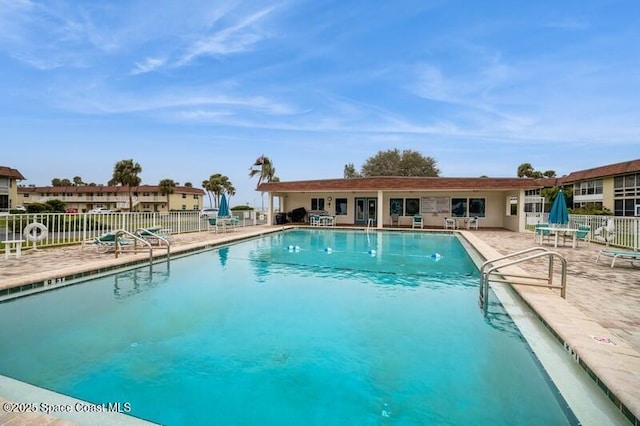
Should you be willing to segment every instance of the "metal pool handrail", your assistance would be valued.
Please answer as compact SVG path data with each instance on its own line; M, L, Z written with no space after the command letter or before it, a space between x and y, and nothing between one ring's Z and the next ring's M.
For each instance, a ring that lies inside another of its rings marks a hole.
M116 232L115 245L115 257L118 258L120 251L121 253L121 248L119 240L119 237L126 235L131 238L136 242L140 241L142 244L146 245L149 250L149 262L151 266L153 262L153 247L149 242L130 232L125 230L119 230Z
M542 247L536 247L524 250L486 261L481 267L480 290L480 305L487 313L489 293L489 277L493 274L497 275L501 278L493 278L493 281L511 284L538 286L553 288L559 288L561 292L561 297L566 298L566 292L567 263L565 258L557 252L554 252ZM539 276L512 274L497 271L501 268L521 263L546 256L549 260L548 275L543 277ZM562 267L561 272L561 285L553 285L553 272L554 256L560 259ZM536 251L541 251L543 252L529 256L516 259L509 262L496 265L494 263ZM515 281L509 278L522 278L528 281Z

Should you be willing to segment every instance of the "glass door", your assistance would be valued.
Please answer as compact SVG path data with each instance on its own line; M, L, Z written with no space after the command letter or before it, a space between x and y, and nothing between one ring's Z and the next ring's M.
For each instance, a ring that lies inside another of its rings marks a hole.
M367 213L367 217L368 221L372 221L371 225L376 225L377 223L377 199L373 198L369 198L367 201L368 206Z
M372 221L372 225L376 225L377 219L377 198L355 198L355 218L354 223L360 225L367 225L370 219Z
M361 225L366 224L366 214L365 216L366 208L365 210L366 204L366 199L364 198L356 198L355 201L355 216L354 220L355 224L357 224Z

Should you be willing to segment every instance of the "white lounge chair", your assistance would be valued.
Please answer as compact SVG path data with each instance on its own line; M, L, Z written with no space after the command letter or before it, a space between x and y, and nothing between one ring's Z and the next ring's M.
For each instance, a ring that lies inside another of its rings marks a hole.
M598 262L601 256L612 257L611 268L613 268L617 259L629 260L632 266L640 267L640 252L634 251L623 250L609 249L604 249L600 251L596 260L596 264Z
M412 228L418 228L422 229L423 227L423 219L421 215L414 215L412 224Z

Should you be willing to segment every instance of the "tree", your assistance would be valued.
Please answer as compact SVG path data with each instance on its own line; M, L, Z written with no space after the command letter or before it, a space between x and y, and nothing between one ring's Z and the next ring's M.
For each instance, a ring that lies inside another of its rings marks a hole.
M85 185L85 184L80 176L75 176L73 179L73 185L76 186L81 186Z
M522 163L519 167L518 165L517 173L517 177L521 178L526 177L532 177L534 170L533 166L529 163Z
M169 206L169 195L174 193L175 187L176 187L176 183L171 179L162 179L159 183L159 191L161 195L165 195L167 198L167 206Z
M426 157L417 151L392 149L393 150L380 151L374 156L367 159L361 170L361 175L365 177L380 176L406 176L435 177L439 176L440 172L436 165L437 163L435 159L431 157ZM346 172L349 165L345 166L345 172Z
M203 188L207 191L209 195L210 203L214 208L219 206L220 199L223 194L227 193L230 195L235 195L235 189L227 176L218 173L210 176L208 180L203 181ZM215 205L211 204L211 193L216 197L214 197Z
M249 177L252 178L258 175L258 182L256 188L259 187L262 182L269 182L274 181L275 175L275 168L273 164L269 158L264 155L262 155L256 159L254 163L249 170Z
M344 178L350 178L361 177L359 173L357 172L353 163L349 163L344 166L344 170L343 174Z
M555 178L556 176L556 172L552 170L548 170L544 172L536 171L530 163L522 163L517 170L517 177L522 178Z
M129 204L129 212L133 211L132 186L139 186L141 182L141 178L137 175L142 172L142 167L131 159L126 160L122 160L116 163L114 167L112 179L107 183L110 185L119 185L126 186L128 190Z

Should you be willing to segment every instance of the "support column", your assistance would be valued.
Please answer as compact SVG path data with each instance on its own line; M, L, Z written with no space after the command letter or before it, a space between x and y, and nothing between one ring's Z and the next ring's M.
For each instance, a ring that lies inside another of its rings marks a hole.
M382 230L383 226L383 222L385 218L384 213L385 209L383 204L384 194L382 190L379 190L377 196L378 201L377 202L377 228Z

